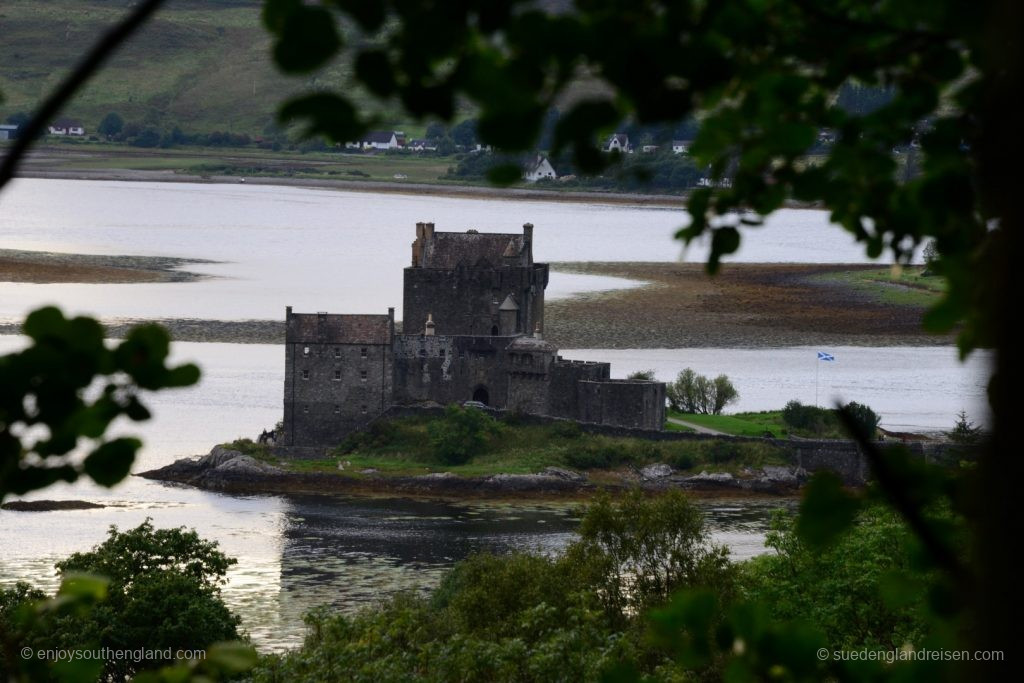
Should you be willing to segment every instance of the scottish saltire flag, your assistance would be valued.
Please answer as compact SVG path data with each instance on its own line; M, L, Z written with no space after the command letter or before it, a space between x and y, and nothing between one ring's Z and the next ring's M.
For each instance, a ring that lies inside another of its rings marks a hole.
M834 355L824 352L819 351L817 354L817 358L819 361L834 362L835 360Z

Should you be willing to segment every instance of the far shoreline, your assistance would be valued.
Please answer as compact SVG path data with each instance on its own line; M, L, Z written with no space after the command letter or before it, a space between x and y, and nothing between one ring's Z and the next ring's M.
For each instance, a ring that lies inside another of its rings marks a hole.
M219 175L199 175L166 170L121 169L67 171L22 169L16 179L71 180L129 182L145 182L274 186L376 194L392 194L503 201L557 202L583 204L609 204L642 208L685 209L689 196L688 192L681 195L641 194L592 191L560 191L520 187L501 188L488 186L411 182L281 177L275 176L246 176L243 181L239 176ZM822 206L790 201L783 208L797 210L823 210Z

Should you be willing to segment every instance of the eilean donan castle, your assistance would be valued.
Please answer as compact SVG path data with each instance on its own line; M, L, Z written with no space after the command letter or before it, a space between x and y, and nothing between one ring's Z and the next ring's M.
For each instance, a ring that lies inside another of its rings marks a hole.
M434 223L417 223L411 265L404 270L403 331L396 333L393 307L386 315L308 314L286 312L286 368L284 394L284 435L279 444L288 447L333 446L395 405L431 405L474 400L494 408L646 430L663 429L666 387L662 382L610 379L610 364L562 359L555 345L544 339L544 295L549 273L548 264L533 262L533 225L525 224L521 234L435 232Z

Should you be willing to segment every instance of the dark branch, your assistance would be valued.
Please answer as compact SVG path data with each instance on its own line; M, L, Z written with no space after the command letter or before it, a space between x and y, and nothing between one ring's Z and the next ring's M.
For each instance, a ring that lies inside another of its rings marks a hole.
M937 565L944 569L961 585L969 585L969 574L963 564L949 545L943 542L922 514L920 507L914 503L906 493L903 483L889 465L881 449L868 436L843 406L837 404L837 414L844 427L851 435L867 458L878 485L896 510L903 518Z
M90 79L117 48L122 44L163 4L164 0L143 0L122 21L103 36L60 85L44 102L25 126L19 131L19 135L0 165L0 190L12 179L22 159L38 137L84 84Z

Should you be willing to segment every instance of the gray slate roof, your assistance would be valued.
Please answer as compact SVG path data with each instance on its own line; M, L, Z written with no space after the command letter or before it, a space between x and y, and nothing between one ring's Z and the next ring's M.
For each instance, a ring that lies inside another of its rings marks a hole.
M292 314L287 322L286 341L290 343L317 343L386 344L389 340L389 327L390 319L387 315L331 314Z
M421 267L444 269L453 269L459 266L470 267L485 264L495 267L503 265L505 256L518 256L525 247L523 234L479 233L474 231L466 233L442 232L434 232L433 239L426 242L421 261Z

